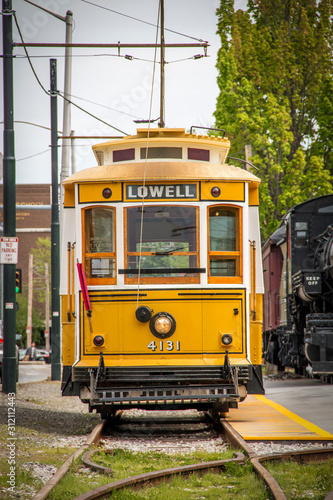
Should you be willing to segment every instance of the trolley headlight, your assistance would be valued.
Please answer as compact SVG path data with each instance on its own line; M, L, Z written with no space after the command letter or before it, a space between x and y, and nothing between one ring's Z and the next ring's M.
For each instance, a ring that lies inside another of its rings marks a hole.
M224 334L221 339L222 343L227 346L231 344L233 339L231 335L229 334Z
M94 345L98 347L102 346L104 344L104 340L103 336L99 335L98 335L94 337L93 340Z
M176 326L176 322L174 318L169 313L161 312L156 314L151 318L150 323L150 329L153 334L154 335L159 338L167 338L171 336L175 332Z
M172 325L172 323L170 319L166 317L160 317L158 318L157 318L154 324L154 328L155 328L157 332L164 335L169 333L171 329Z

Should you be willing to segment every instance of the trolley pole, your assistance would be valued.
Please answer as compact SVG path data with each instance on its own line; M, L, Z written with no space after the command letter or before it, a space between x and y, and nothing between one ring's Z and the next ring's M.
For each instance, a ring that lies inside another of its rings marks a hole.
M51 295L52 315L51 344L51 380L60 380L61 376L60 349L60 298L59 294L60 280L60 252L59 245L60 241L59 232L59 194L58 171L57 119L57 72L56 59L50 59L50 76L51 88L50 92L51 98L51 146L52 168L52 197L51 220L51 287L52 291Z
M2 5L3 39L3 85L4 107L4 146L3 169L3 201L4 237L16 237L16 187L14 137L13 98L13 65L12 0L3 0ZM3 323L4 327L3 346L2 391L6 393L16 393L16 296L15 287L16 263L7 263L3 265L3 306Z

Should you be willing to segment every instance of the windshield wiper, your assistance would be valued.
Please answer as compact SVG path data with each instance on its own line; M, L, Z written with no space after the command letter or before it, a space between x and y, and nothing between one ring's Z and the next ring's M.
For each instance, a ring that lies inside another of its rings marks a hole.
M158 256L163 255L171 255L176 251L181 250L187 247L183 246L181 247L180 247L168 250L162 251L158 251L153 254L154 255Z

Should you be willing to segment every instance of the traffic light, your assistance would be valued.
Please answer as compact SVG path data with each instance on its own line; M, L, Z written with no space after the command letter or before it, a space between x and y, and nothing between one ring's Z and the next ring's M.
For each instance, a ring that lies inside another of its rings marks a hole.
M15 287L16 293L22 293L22 270L20 269L16 269L16 289Z

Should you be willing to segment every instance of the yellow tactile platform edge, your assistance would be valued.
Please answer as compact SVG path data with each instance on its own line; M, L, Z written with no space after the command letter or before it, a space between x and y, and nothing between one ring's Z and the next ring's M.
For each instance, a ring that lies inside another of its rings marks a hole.
M227 420L240 435L246 440L269 440L273 441L280 440L288 441L288 440L321 441L333 441L333 435L293 413L282 406L272 401L261 395L249 395L244 402L240 403L238 409L231 409L227 416Z

